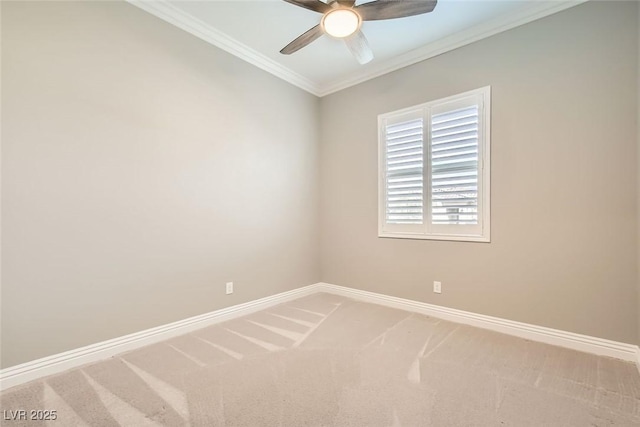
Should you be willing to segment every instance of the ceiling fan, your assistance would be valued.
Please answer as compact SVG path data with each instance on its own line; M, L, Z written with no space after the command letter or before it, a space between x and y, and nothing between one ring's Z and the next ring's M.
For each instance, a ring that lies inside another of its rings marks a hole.
M282 49L280 53L287 55L291 54L308 45L324 34L344 40L345 44L360 64L365 64L373 59L373 53L366 38L360 29L363 21L394 19L428 13L435 8L438 0L378 0L365 3L355 6L355 0L332 0L328 3L318 0L283 0L289 3L323 14L321 22L298 37Z

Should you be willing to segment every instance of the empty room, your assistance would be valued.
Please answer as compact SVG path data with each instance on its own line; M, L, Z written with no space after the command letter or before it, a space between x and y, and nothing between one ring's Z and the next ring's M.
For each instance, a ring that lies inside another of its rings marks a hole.
M640 426L640 2L609 0L223 0L1 1L0 6L1 225L0 230L0 426Z

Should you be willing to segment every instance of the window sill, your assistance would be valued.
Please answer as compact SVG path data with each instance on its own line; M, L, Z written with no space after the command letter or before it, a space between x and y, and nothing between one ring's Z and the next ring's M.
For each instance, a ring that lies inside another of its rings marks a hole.
M417 233L379 232L377 237L382 238L407 239L422 240L432 240L455 241L471 242L490 243L490 236L466 235L443 235L429 234L431 235Z

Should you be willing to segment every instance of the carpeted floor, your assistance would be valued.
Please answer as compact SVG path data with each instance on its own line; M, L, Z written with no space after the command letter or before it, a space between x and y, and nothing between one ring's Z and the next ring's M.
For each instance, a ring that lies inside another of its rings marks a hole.
M2 426L42 425L69 426L344 426L640 426L640 375L633 364L559 348L415 314L325 294L316 294L251 315L210 327L94 364L8 390L1 395ZM57 421L7 421L17 410L56 410Z

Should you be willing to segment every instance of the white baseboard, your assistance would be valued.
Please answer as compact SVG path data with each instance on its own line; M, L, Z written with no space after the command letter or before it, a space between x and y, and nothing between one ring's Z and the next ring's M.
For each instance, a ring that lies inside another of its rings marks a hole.
M0 370L0 390L4 390L27 382L101 360L151 344L155 343L211 325L242 316L258 311L317 292L317 284L299 288L245 303L236 305L186 319L135 333L50 356Z
M597 355L611 357L636 363L640 371L640 348L634 345L523 323L425 303L326 283L318 283L307 286L168 324L50 356L15 366L0 370L0 390L4 390L24 383L75 368L183 334L211 325L236 318L305 296L320 292L326 292L367 302L418 313L450 321L469 325L531 340L564 347Z
M563 347L602 356L606 356L636 363L640 371L640 350L638 346L534 325L474 313L431 304L366 291L324 283L317 284L317 290L356 299L362 301L418 313L450 321L469 325L502 333L530 340Z

